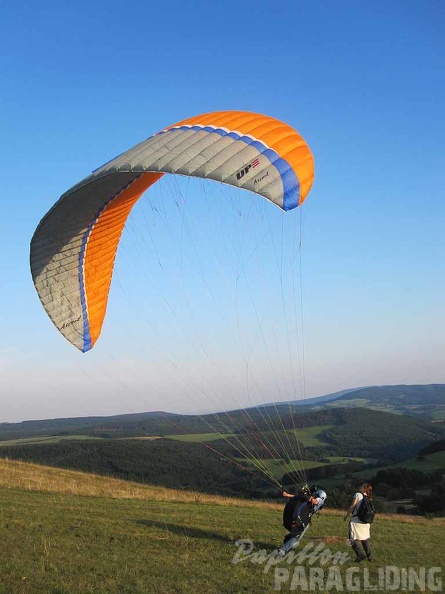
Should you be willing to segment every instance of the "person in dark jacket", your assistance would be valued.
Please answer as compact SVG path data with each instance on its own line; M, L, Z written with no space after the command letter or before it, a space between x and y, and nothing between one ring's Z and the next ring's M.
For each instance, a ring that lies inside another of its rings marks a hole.
M327 495L321 488L313 487L308 491L303 490L296 495L287 492L282 488L281 495L289 500L286 506L284 514L284 521L285 527L289 530L289 534L285 537L281 546L277 552L277 556L283 556L288 552L298 545L301 538L309 525L312 516L320 510L326 501ZM286 518L286 513L289 509L291 518Z

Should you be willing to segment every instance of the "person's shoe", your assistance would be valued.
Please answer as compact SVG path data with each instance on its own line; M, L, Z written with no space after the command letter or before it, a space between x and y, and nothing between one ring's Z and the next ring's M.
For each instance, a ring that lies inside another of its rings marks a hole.
M355 560L354 561L355 563L359 563L363 561L366 557L364 556L357 556Z

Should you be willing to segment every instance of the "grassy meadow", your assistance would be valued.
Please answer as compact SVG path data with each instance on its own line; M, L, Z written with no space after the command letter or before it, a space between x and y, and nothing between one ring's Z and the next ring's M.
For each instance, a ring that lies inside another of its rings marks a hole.
M310 427L300 428L297 430L290 430L305 447L321 447L326 445L326 440L323 440L322 434L333 427L333 425L319 425ZM195 434L191 433L187 434L176 434L166 435L167 438L189 442L209 442L223 438L229 438L235 436L236 434L227 433L223 435L216 432L214 433L205 433Z
M426 474L434 472L439 468L445 468L445 451L429 454L424 456L422 460L415 458L398 463L380 467L373 468L372 471L374 475L381 470L387 470L397 468L406 468L410 470L417 470ZM354 476L360 477L363 473L358 472L352 474Z
M53 436L31 437L12 439L0 441L0 447L6 447L15 445L44 444L50 444L59 443L63 441L97 441L103 439L99 437L94 437L86 435L73 435L71 436Z
M0 558L0 594L89 594L131 594L262 593L275 591L276 571L289 571L292 578L295 565L283 561L267 570L267 557L281 541L285 533L281 525L282 502L262 503L145 486L109 478L6 460L0 460L0 484L2 551ZM440 566L445 555L443 536L445 520L380 515L372 527L372 541L376 562L351 571L369 571L369 581L377 580L379 568L389 565L414 568ZM346 526L340 511L326 509L314 520L303 545L338 554L352 555L346 541ZM234 543L239 539L252 539L258 554L236 564L232 563L238 548ZM352 557L338 566L342 576L354 566ZM308 559L297 563L308 571L322 562ZM281 591L303 591L299 588L290 590L291 581L277 584Z
M210 442L222 439L223 438L229 438L236 435L232 433L228 433L223 435L219 433L215 432L214 433L186 434L180 434L166 435L165 437L167 438L185 442L195 442L199 443L204 442Z

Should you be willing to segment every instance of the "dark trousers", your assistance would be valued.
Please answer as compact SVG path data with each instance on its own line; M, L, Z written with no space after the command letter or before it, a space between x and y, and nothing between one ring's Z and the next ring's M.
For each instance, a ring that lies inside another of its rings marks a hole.
M371 549L369 539L367 540L353 540L352 545L353 550L356 554L357 559L365 559L365 555L369 559L373 558L372 557Z

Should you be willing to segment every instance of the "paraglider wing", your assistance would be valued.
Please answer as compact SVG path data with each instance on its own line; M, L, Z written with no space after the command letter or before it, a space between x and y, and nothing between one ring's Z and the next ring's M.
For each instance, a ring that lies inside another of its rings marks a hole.
M206 114L188 119L165 129L110 161L65 193L41 221L31 241L30 264L35 286L44 308L55 325L68 341L84 352L92 348L100 334L105 314L116 252L125 223L132 208L141 195L166 172L212 179L257 193L286 211L299 206L307 195L313 182L314 166L312 153L303 138L288 125L267 116L239 111L227 111Z

